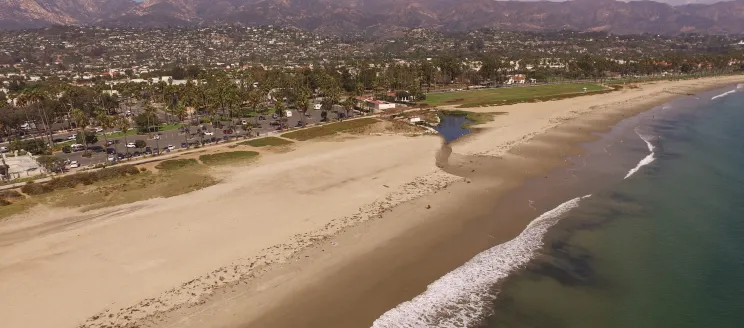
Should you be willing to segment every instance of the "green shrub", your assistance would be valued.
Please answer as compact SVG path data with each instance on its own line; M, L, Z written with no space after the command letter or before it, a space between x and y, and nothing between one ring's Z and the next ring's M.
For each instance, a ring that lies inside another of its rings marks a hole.
M178 159L176 160L167 160L159 163L155 168L159 170L173 170L180 169L185 167L198 165L198 162L194 159Z
M50 192L53 190L45 185L36 183L35 184L32 180L25 185L21 188L22 192L28 195L38 195Z
M3 199L12 198L22 198L23 196L22 194L15 190L4 190L0 191L0 198L5 198Z
M249 160L253 159L259 155L259 153L251 151L234 151L232 152L225 152L200 156L199 160L206 165L212 165L229 164L241 161Z

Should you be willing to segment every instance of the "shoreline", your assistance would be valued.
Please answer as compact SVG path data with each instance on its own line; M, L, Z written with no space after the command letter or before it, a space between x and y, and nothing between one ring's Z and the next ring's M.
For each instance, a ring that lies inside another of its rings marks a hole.
M277 245L262 261L269 262L260 276L253 270L234 269L233 281L220 284L221 270L214 271L204 280L190 282L209 287L213 295L200 294L184 300L162 313L154 306L156 316L125 317L127 312L105 312L87 323L85 327L120 326L135 324L146 327L265 327L294 325L333 327L367 327L383 312L421 293L428 283L457 267L482 250L511 239L522 231L526 225L522 220L498 220L489 224L500 232L496 235L472 237L493 209L490 200L499 199L528 179L567 165L564 158L581 153L580 144L591 140L623 118L651 108L650 103L663 103L680 95L667 92L660 84L691 92L711 89L744 81L744 76L728 78L649 84L649 90L627 90L600 96L616 101L598 108L609 99L574 98L552 102L493 107L493 112L508 109L510 126L499 126L504 122L500 115L472 137L452 145L453 154L442 172L435 169L433 148L414 154L405 154L416 147L431 145L431 139L382 138L387 141L362 139L351 142L357 147L370 144L368 160L377 161L395 144L401 155L391 160L388 176L395 176L395 183L368 191L387 195L394 200L370 203L364 212L379 210L372 217L352 219L336 227L337 231L320 235L307 235L309 225L298 227L311 247L297 253L303 242ZM238 173L237 181L183 198L187 200L210 195L219 196L219 191L233 188L240 193L247 190L239 184L259 173L247 171ZM295 206L322 211L331 203L312 204L321 200L302 201L306 193L290 199ZM427 155L418 165L395 171L396 161ZM349 193L365 193L371 182L357 184L353 191L339 189L332 197L341 197ZM350 183L342 179L337 184L325 182L311 190L335 190ZM285 164L277 159L267 161L251 171L272 171L267 166L281 166ZM309 150L291 156L296 164L309 160L297 156L315 154ZM512 174L507 178L493 176L494 170L506 170ZM380 171L375 167L365 168L354 179L365 179L363 173ZM321 229L334 221L325 219L311 226ZM543 113L523 116L518 112L526 108ZM630 109L623 107L639 97L644 101ZM329 150L328 145L309 144L302 147ZM409 182L411 177L431 175L435 178ZM452 241L460 238L471 239L468 245L458 245ZM549 108L572 104L578 108L574 110ZM128 314L140 312L139 308L130 306ZM115 320L106 320L106 313L115 313ZM355 213L353 207L337 213ZM342 164L359 164L346 159ZM358 310L360 302L364 302L366 308ZM402 140L407 140L405 146L397 146ZM259 266L255 260L246 266ZM311 300L324 299L323 305ZM472 111L490 111L478 107ZM604 115L585 117L589 113Z
M363 272L370 269L378 270L385 261L380 261L381 254L400 256L400 250L424 247L448 238L447 230L460 229L464 222L447 222L446 214L434 215L423 209L431 203L439 210L450 211L455 215L461 208L455 204L478 196L467 190L483 177L455 165L450 165L449 172L461 176L474 183L457 182L445 191L403 204L379 220L355 228L333 239L339 246L355 241L357 250L347 250L335 256L316 250L306 252L323 265L306 261L259 280L288 286L272 288L272 296L261 292L255 297L230 296L231 304L220 302L219 298L242 293L255 293L262 289L262 282L253 282L232 290L226 290L199 311L210 312L209 319L197 320L198 324L190 325L189 311L179 312L176 316L183 318L164 326L205 327L278 327L296 325L326 327L369 327L374 319L401 302L382 301L373 309L351 314L343 303L364 304L368 308L375 306L375 297L388 298L371 289L349 288L360 283L374 286L381 283L380 275L401 277L401 270L390 274L377 273L373 275ZM688 93L694 93L726 86L742 81L743 76L734 81L726 81L685 84L684 93L678 90L659 90L642 98L644 102L629 110L621 109L603 114L595 108L588 111L601 115L576 122L570 127L559 128L572 118L556 120L558 127L552 137L537 133L512 154L498 153L503 157L514 158L541 151L549 156L559 156L548 165L545 158L517 160L509 169L514 170L524 164L536 166L546 172L564 165L560 159L581 153L580 144L596 139L596 133L605 132L618 122ZM492 235L488 240L479 240L476 246L464 251L471 254L447 261L437 258L434 270L419 268L417 276L395 283L399 301L407 301L422 292L427 285L421 281L433 281L448 271L442 267L456 267L476 254L472 249L488 249L495 242ZM499 222L504 234L498 242L505 242L520 233L527 223L522 222ZM482 132L491 128L487 125L481 131L453 144L453 149L472 149L471 140L482 137ZM351 293L356 295L337 302L314 305L310 299L332 299ZM519 186L519 181L496 181L503 193ZM399 216L415 216L423 216L405 224L388 222ZM344 285L338 282L351 276L359 278ZM471 206L468 211L484 214L488 211L483 208L476 209ZM465 162L463 156L456 154L452 162ZM584 130L567 138L567 130ZM533 172L520 177L524 180L539 173ZM277 296L277 289L292 291ZM561 143L563 147L550 147L552 143ZM336 318L342 314L355 320ZM315 325L312 317L320 317ZM630 100L624 99L621 104L626 105ZM480 152L472 152L477 157L481 157ZM582 98L566 100L571 103ZM404 241L415 240L415 245ZM618 104L611 104L604 107L609 108ZM567 142L575 144L566 148ZM407 259L400 259L401 266ZM421 227L422 222L430 227ZM341 270L336 267L346 264ZM503 106L491 108L501 110ZM319 280L318 275L327 277ZM226 316L233 317L224 321Z

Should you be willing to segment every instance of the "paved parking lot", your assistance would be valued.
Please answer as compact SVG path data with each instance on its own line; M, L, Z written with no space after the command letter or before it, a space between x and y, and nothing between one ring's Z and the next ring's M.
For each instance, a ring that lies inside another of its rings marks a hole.
M107 148L114 148L116 152L125 154L128 153L143 152L145 149L129 148L125 147L127 142L134 142L137 140L143 140L153 150L157 148L162 150L169 145L171 145L178 149L182 148L182 143L195 143L201 140L197 133L198 127L191 126L188 134L178 130L170 130L159 133L159 139L155 139L155 134L149 135L136 135L126 136L126 142L124 137L112 138L108 140L120 142L114 146L104 147L105 142L103 137L99 137L98 143L94 145L89 145L90 148L96 149L100 152L94 152L91 158L82 157L83 151L68 153L57 153L56 155L71 161L77 161L82 166L88 166L106 162L108 157L104 149ZM291 127L296 127L301 120L308 124L315 124L321 122L321 115L322 111L316 110L309 110L303 121L301 113L292 110L292 116L287 118L287 122L285 129ZM259 123L262 127L252 129L251 136L256 136L256 132L262 136L271 133L279 132L279 126L270 124L274 120L271 115L267 115L263 121L256 118L246 118L247 121L253 123ZM214 133L214 136L204 136L205 141L213 138L219 142L223 142L224 130L228 128L219 129L215 129L210 125L206 123L206 131ZM235 126L237 130L230 136L235 137L240 137L245 136L245 132L239 126ZM329 120L335 120L337 116L335 112L329 112L328 115ZM71 134L63 134L59 135L55 135L55 138L61 138L65 139Z

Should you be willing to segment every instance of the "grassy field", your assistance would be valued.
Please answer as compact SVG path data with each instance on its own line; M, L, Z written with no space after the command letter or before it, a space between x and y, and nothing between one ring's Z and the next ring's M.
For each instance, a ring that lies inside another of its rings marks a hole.
M232 164L238 162L252 160L256 158L260 154L252 151L233 151L231 152L225 152L205 155L201 155L199 159L203 164L208 165L221 165Z
M254 147L279 146L283 146L293 144L293 142L291 141L275 137L266 137L264 138L256 139L243 142L240 142L239 145L246 145Z
M174 160L166 160L159 163L155 168L159 170L169 171L181 169L187 167L195 166L200 164L194 159L176 159Z
M21 197L10 191L0 194L1 198L10 202L0 202L6 206L0 206L0 220L9 216L22 213L34 206L39 204L57 207L79 207L84 211L124 204L160 197L171 197L191 192L216 184L218 180L211 175L206 167L199 165L175 165L171 163L171 167L176 166L181 167L176 171L161 171L157 173L146 171L135 173L136 168L125 166L87 173L80 173L67 176L45 183L32 183L21 188L29 197Z
M597 84L588 83L584 84L562 84L491 89L467 91L436 93L427 94L426 105L433 106L460 105L458 107L463 108L494 105L503 105L523 102L540 101L544 101L569 97L584 94L583 88L587 88L587 93L602 91L607 89Z
M361 119L351 120L335 123L328 124L316 127L296 131L283 134L282 137L295 140L302 141L309 140L315 138L333 135L337 133L367 126L379 122L377 119L371 118L363 118Z

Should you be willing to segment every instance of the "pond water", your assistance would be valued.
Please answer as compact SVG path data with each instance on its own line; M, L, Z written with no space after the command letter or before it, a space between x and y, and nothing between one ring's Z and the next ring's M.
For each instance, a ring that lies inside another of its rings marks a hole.
M449 143L458 139L463 136L471 133L471 130L463 127L472 122L472 121L463 116L458 116L446 115L442 117L440 124L436 127L434 129L445 139L445 143Z

